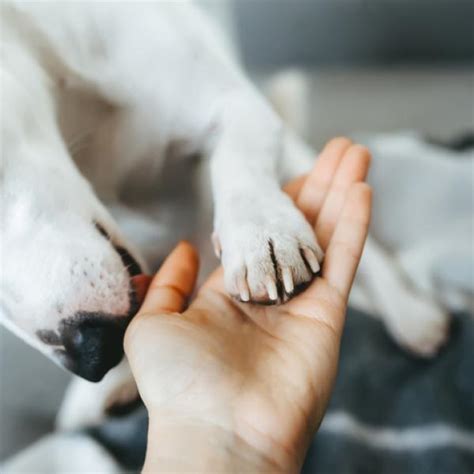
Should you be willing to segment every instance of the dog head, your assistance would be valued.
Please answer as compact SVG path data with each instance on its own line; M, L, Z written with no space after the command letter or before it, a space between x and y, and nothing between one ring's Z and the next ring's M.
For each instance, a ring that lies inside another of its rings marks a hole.
M0 316L5 325L24 340L67 369L91 381L99 381L123 356L122 340L127 324L137 309L138 304L130 278L142 272L136 254L120 237L114 222L89 185L66 155L63 160L37 159L42 150L37 147L33 150L20 150L18 145L13 154L0 163L1 240L0 247Z

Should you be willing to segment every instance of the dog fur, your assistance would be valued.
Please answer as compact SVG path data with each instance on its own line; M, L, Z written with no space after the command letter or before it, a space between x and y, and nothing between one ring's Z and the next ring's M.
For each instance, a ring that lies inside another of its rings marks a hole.
M151 188L166 160L175 160L199 153L210 155L214 208L214 240L218 245L229 292L244 301L275 302L288 298L297 287L308 282L319 269L322 253L306 220L280 188L280 165L296 136L285 130L281 121L213 38L212 29L192 4L156 3L107 5L99 3L57 3L53 7L38 3L9 2L2 4L3 32L3 73L4 111L11 119L3 122L2 135L5 153L2 168L3 245L10 250L4 255L2 285L2 314L5 323L30 344L73 371L75 366L64 332L79 318L124 319L132 314L130 279L119 248L146 267L132 243L125 241L104 203L111 206L132 189ZM289 276L284 283L275 278L281 274ZM273 253L279 268L274 270Z
M295 286L306 284L319 269L322 254L307 223L279 188L279 182L307 168L315 155L276 115L226 52L226 42L201 13L190 4L101 4L97 3L45 5L10 1L2 3L2 80L4 119L2 123L3 158L0 165L2 208L2 264L0 311L3 322L25 341L64 366L61 322L80 313L114 319L129 318L135 308L131 297L130 276L117 248L124 248L145 269L152 267L166 254L174 234L166 226L148 218L121 199L130 194L149 200L170 161L188 160L197 154L209 155L214 203L215 248L223 260L227 289L239 299L266 302L287 299ZM381 317L400 345L423 357L435 354L448 337L448 309L464 307L471 288L460 289L447 277L436 278L444 291L434 292L433 273L452 264L439 243L447 234L459 251L462 268L469 244L455 226L441 232L442 218L433 228L430 243L420 234L401 233L389 226L382 197L406 209L407 202L387 192L388 184L381 178L389 166L385 160L380 177L377 163L371 177L376 190L375 224L369 237L352 301L360 307ZM58 418L59 430L72 430L102 422L111 400L131 401L137 393L125 362L96 384L76 378L69 389ZM285 118L300 128L307 121L288 107L288 88L304 90L302 77L288 74L274 81L271 96ZM400 153L410 159L421 156L417 137L401 136L395 139L386 137L370 144L376 153L393 149L393 172L400 169ZM291 270L292 285L276 281L269 243L277 257L281 272ZM446 155L434 148L435 164L419 159L422 170L444 166ZM57 435L43 444L44 452L62 449L63 437ZM134 243L137 231L155 243L150 255L144 250L146 238ZM465 164L453 172L452 181L465 178ZM464 207L458 220L459 230L468 225ZM81 449L96 451L96 447L76 437ZM301 248L306 252L307 262L301 260ZM293 97L293 105L305 103ZM162 247L155 245L159 235Z

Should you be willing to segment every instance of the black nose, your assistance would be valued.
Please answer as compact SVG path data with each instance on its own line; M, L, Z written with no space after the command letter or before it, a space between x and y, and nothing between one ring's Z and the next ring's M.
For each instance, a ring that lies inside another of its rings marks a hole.
M123 355L123 338L128 318L119 318L96 313L86 313L82 312L70 319L62 322L60 332L65 351L58 351L64 365L74 373L90 381L96 382L101 380L110 369L119 363Z

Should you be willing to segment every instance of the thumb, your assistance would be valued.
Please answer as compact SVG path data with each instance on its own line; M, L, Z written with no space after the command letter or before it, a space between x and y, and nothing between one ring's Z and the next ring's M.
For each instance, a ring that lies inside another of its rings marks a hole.
M163 263L158 272L149 284L148 290L143 303L136 317L139 318L141 314L148 313L181 312L184 309L188 299L194 289L199 267L199 259L196 251L190 243L182 241L175 248ZM138 282L137 292L143 291L143 286L145 282Z

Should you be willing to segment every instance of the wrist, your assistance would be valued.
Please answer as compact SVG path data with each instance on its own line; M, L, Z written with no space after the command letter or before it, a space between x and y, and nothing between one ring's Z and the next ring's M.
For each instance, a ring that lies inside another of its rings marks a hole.
M176 472L252 472L258 473L271 472L298 472L299 462L294 457L274 446L270 440L262 439L258 433L253 433L249 440L242 436L228 420L224 423L197 419L189 417L173 416L168 413L150 413L149 419L148 442L145 464L143 469L143 473Z

